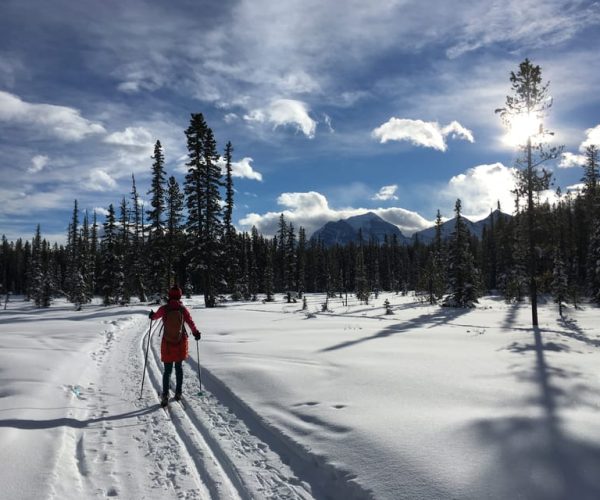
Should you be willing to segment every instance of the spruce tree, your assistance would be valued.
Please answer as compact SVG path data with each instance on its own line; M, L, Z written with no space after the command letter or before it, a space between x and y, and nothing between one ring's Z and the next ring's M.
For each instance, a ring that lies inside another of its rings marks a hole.
M147 211L147 216L149 225L148 232L148 256L149 260L148 273L148 284L150 293L156 300L165 293L168 285L166 281L167 272L166 268L164 232L165 200L165 183L164 156L161 143L157 140L154 147L152 170L151 187L148 193L151 197L150 205L151 209Z
M545 162L556 158L562 153L562 147L547 148L544 141L551 133L543 127L542 120L553 103L549 100L548 85L543 83L540 66L533 65L527 58L520 65L517 72L511 72L510 79L513 95L506 97L505 107L496 110L508 128L516 129L516 123L525 123L529 125L523 132L524 136L518 138L521 155L517 161L517 178L516 195L525 197L525 209L527 240L527 268L529 280L529 293L531 302L533 326L538 326L537 301L537 260L536 249L539 239L537 232L536 209L539 199L539 193L549 187L551 174L545 170L540 171L538 167Z
M104 306L115 304L119 301L118 291L121 286L119 281L121 274L121 264L118 252L118 239L114 207L110 203L104 224L104 235L101 246L101 272L100 279Z
M223 227L220 188L223 184L218 163L219 158L213 133L206 123L202 114L192 114L189 127L185 132L187 138L188 156L188 172L186 176L184 189L188 211L188 254L193 270L201 275L201 282L206 307L215 307L218 289L223 287L224 283L222 264L222 245Z
M231 142L227 142L224 153L223 159L225 163L225 201L223 217L224 239L224 259L225 277L227 284L227 291L238 297L248 292L240 293L241 288L247 289L247 283L240 288L236 282L244 277L239 275L244 273L238 268L240 266L236 244L236 232L232 221L234 205L234 194L232 168L232 160L233 148Z
M132 173L132 182L131 201L132 205L131 216L132 229L130 251L128 260L131 266L129 270L132 276L130 278L132 293L138 296L140 302L147 302L146 288L144 283L145 277L149 274L145 269L145 255L143 216L143 211L136 185L135 177Z
M474 264L474 260L469 243L470 236L461 213L461 202L458 198L455 205L455 227L450 240L448 271L450 294L443 305L455 307L473 307L477 301L479 281L478 272Z
M565 266L560 250L558 248L555 253L552 286L552 293L554 300L559 305L559 314L562 319L563 316L563 303L565 302L568 295L568 284Z
M184 197L180 190L179 185L175 178L172 175L168 180L167 186L166 209L166 228L165 243L166 255L167 283L172 284L178 281L176 277L178 276L175 266L180 262L184 243L184 233L181 225L183 217Z

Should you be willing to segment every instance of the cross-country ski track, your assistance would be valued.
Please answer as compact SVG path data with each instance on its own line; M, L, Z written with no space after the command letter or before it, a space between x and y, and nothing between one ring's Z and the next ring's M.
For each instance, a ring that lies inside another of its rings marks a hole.
M140 398L140 387L149 335L147 323L130 309L128 314L106 322L104 345L90 355L96 361L95 374L87 368L81 384L65 387L66 395L77 405L62 422L64 429L56 469L51 475L50 496L55 499L105 497L156 499L166 493L168 498L242 500L269 498L281 499L344 498L369 498L369 494L354 484L346 482L345 476L261 420L259 415L241 401L206 368L202 368L202 393L199 392L195 341L190 337L190 357L184 364L184 405L171 401L166 410L158 405L162 382L162 364L160 360L160 321L153 324L143 391ZM174 392L173 373L171 397Z

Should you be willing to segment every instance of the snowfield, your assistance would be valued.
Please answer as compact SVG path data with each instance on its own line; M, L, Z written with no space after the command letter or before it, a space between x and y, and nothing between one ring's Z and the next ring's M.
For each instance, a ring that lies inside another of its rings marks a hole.
M276 303L240 302L206 310L200 297L185 301L203 335L199 345L202 395L199 390L196 342L190 341L190 357L185 365L184 406L172 402L167 412L158 406L161 372L159 357L160 328L153 328L144 389L140 396L150 306L108 307L92 304L78 312L62 301L43 311L15 298L0 315L0 497L10 499L71 499L94 498L153 499L176 498L203 499L336 499L600 499L600 309L586 304L580 309L568 307L565 320L559 319L556 304L541 304L539 330L531 329L528 304L506 304L497 297L485 297L475 309L450 309L424 304L413 296L383 294L367 306L350 299L348 308L338 299L329 300L330 312L320 312L323 296L309 295L307 311L301 311L301 303L286 304L278 294ZM382 304L387 297L395 314L386 315Z

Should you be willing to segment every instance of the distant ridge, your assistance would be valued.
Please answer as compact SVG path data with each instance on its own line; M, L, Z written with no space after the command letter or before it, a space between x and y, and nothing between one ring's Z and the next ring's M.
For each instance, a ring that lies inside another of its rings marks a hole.
M381 244L385 241L385 235L391 238L395 235L399 244L406 245L412 245L417 239L424 244L428 244L432 242L435 236L435 226L414 233L410 238L404 235L397 226L386 221L372 211L367 213L336 221L330 221L313 233L310 240L319 240L327 247L338 245L345 245L351 242L359 242L361 231L363 242L375 241ZM501 218L508 220L511 216L496 209L487 217L475 223L463 217L469 232L474 236L481 239L484 228ZM441 227L442 240L450 237L456 224L456 217L443 223Z
M507 220L511 218L511 216L496 209L485 218L476 222L474 222L464 217L462 217L470 234L481 240L484 228L490 226L493 218L494 222L501 218ZM412 235L411 240L414 243L418 237L420 243L428 244L432 242L435 237L435 227L431 227L417 232ZM448 239L454 230L456 223L456 218L452 218L441 225L441 233L442 239Z
M367 213L334 222L328 222L322 227L313 233L311 240L319 240L327 247L337 245L345 245L351 242L358 242L362 232L362 238L364 242L375 241L381 244L384 242L386 234L390 238L395 235L399 244L410 244L410 239L403 235L398 227L386 221L371 211Z

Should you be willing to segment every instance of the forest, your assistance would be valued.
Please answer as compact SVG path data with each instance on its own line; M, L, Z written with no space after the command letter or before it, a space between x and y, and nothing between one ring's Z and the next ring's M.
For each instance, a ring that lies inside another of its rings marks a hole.
M281 214L277 233L271 237L262 236L255 227L249 232L239 232L233 224L234 192L232 173L233 144L227 142L221 156L216 140L202 113L194 113L185 132L188 152L187 173L182 185L165 171L165 160L160 140L155 143L148 196L150 207L143 207L133 174L130 193L108 209L102 224L95 213L81 212L75 199L65 245L46 241L39 226L32 240L8 241L4 235L0 247L0 280L3 294L23 294L41 308L49 306L54 297L64 296L79 308L99 295L105 305L128 304L133 297L141 301L159 301L171 284L179 283L187 294L203 294L206 307L214 307L224 300L274 300L274 293L285 293L288 300L302 299L304 292L326 293L328 297L354 295L365 303L381 291L414 292L431 303L470 308L482 294L499 293L508 301L521 301L528 296L532 302L533 324L537 324L536 307L538 294L551 295L557 303L560 315L566 301L576 306L584 298L600 303L600 196L598 184L598 147L587 146L582 173L582 190L562 194L557 188L557 201L551 204L541 195L551 187L551 174L539 166L560 156L562 147L548 148L543 139L550 134L539 125L539 138L530 133L519 148L513 217L495 211L480 240L469 233L463 221L460 199L454 204L455 226L450 238L442 239L440 228L443 220L438 209L435 240L430 244L401 244L392 236L382 243L360 239L356 243L327 247L318 239L308 238L303 227L296 228ZM511 76L513 95L507 97L505 106L496 111L508 127L522 114L541 116L549 110L548 85L542 83L541 70L526 59Z

